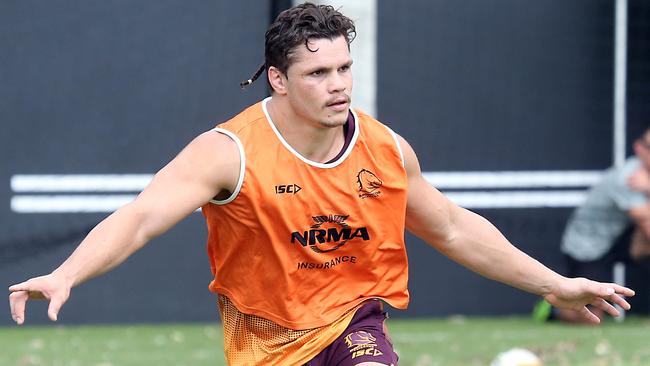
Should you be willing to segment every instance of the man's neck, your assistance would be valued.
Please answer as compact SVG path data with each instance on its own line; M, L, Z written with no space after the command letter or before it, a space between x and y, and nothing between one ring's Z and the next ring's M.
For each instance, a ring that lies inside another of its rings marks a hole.
M311 121L304 120L295 114L287 102L281 98L274 97L269 100L267 104L267 109L272 121L279 132L289 145L301 155L307 159L316 162L324 163L329 161L338 155L345 143L345 139L343 126L329 128L321 126Z

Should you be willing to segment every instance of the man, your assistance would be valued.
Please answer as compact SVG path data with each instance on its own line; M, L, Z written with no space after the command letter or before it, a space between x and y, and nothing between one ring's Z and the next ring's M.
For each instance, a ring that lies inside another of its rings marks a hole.
M624 165L611 168L606 172L602 180L591 188L584 203L574 211L568 222L562 239L561 250L567 256L568 276L584 276L604 281L612 281L614 262L621 262L636 266L650 259L650 208L648 196L650 192L650 128L646 130L633 144L634 156L627 159ZM569 309L562 309L553 314L561 320L572 322L583 322L583 318Z
M11 313L18 325L23 323L27 298L49 298L48 317L55 320L72 287L116 266L149 241L201 206L208 226L208 253L215 276L209 288L219 294L226 358L230 364L289 365L397 365L397 359L384 328L385 315L380 300L400 309L408 305L406 252L403 240L405 226L441 252L478 273L542 296L554 305L575 309L592 322L600 321L584 305L591 304L615 316L619 313L608 301L629 308L629 304L619 295L632 296L634 291L620 286L560 276L516 249L486 220L451 203L423 179L416 155L407 142L383 125L363 113L349 109L352 80L349 46L355 34L353 22L331 7L303 4L283 12L265 34L265 69L273 96L252 106L218 128L200 135L161 171L133 202L124 206L99 224L60 267L49 274L10 287Z

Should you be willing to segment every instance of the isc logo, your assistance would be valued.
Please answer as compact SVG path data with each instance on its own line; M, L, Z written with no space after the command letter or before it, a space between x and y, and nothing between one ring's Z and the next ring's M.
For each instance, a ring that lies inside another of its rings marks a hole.
M288 185L276 185L275 188L275 193L278 194L296 194L302 189L299 185L295 184L290 184Z

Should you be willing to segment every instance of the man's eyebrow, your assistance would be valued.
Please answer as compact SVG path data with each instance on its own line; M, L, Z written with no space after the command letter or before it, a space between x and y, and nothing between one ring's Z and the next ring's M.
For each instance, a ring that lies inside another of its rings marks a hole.
M309 74L317 71L324 71L331 70L332 68L324 66L315 66L305 70L305 73Z
M349 60L345 62L340 64L337 66L330 67L328 66L315 66L311 68L306 69L311 71L308 72L320 71L318 70L324 70L337 69L344 66L351 66L353 62L352 60Z

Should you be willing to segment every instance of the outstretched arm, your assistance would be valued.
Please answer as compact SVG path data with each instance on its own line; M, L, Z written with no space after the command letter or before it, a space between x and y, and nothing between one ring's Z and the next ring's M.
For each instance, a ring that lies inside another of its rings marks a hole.
M541 296L555 306L579 310L590 322L599 323L599 318L588 310L586 305L591 304L617 317L619 313L609 302L615 303L629 310L629 304L619 295L634 296L634 291L615 284L594 282L583 278L570 279L559 275L515 247L486 219L451 202L423 178L416 155L407 142L400 137L400 142L404 155L409 184L406 224L410 231L453 260L486 277Z
M28 299L49 299L48 315L54 322L61 307L69 297L71 288L91 278L108 271L121 263L153 238L163 233L214 197L222 190L233 190L238 179L240 158L235 142L225 135L211 131L201 135L194 140L174 159L156 174L150 183L138 196L135 200L116 211L101 222L92 230L65 262L50 274L30 279L10 287L10 303L12 318L19 324L23 324L25 317L25 307Z

